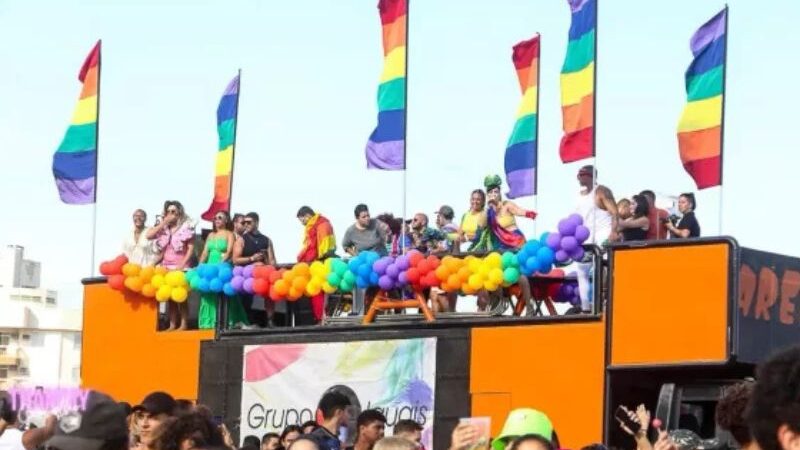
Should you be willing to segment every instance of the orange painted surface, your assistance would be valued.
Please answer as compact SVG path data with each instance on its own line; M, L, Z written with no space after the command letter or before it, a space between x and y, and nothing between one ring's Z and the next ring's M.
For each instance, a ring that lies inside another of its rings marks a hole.
M499 434L508 413L513 408L529 407L544 411L553 422L563 448L580 448L588 443L601 442L604 381L604 322L564 323L472 329L470 384L472 415L492 417L492 436Z
M680 364L706 362L721 362L727 360L727 320L729 304L728 279L729 246L722 244L713 244L616 250L614 256L614 276L611 296L612 338L611 365L668 364Z
M107 393L117 400L137 404L147 394L155 390L167 391L177 398L197 399L200 345L201 340L213 339L213 330L160 333L156 331L157 319L157 302L129 292L123 293L111 289L105 284L84 285L83 336L81 370L82 386Z

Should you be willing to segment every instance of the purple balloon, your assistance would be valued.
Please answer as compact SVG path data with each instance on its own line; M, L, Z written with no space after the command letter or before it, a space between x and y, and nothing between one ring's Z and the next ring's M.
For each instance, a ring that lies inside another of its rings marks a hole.
M576 296L575 296L570 299L569 298L570 303L574 306L580 306L581 304L580 298Z
M569 254L575 251L575 249L579 246L578 242L576 238L572 236L564 236L561 241L561 248Z
M558 229L559 233L563 236L572 236L575 232L576 224L568 219L562 219L558 224Z
M252 278L253 274L254 265L252 264L251 264L244 267L242 274L245 278Z
M548 234L546 241L546 244L551 250L556 251L560 249L561 234L554 232Z
M409 261L407 256L406 255L402 255L397 257L395 261L395 265L401 273L409 268Z
M246 278L243 283L243 290L249 294L253 294L254 292L253 288L254 278ZM249 267L251 266L246 266Z
M398 274L397 281L398 286L402 287L408 284L407 273L408 272L403 271Z
M569 260L569 256L566 251L562 250L559 250L555 252L555 258L557 262L562 263L567 262L565 261Z
M386 275L393 279L397 279L398 275L399 275L400 271L395 263L388 265L385 272Z
M237 291L241 291L244 283L245 279L243 276L239 275L232 277L231 283L230 281L232 287Z
M233 275L236 276L241 276L243 273L243 267L241 266L234 266L233 269Z
M583 248L584 247L578 246L573 251L568 253L570 258L574 260L579 261L583 259L585 255L585 252Z
M590 229L583 225L578 225L576 228L574 235L574 236L580 244L584 242L589 238L590 234Z
M581 225L584 223L583 218L582 216L576 213L573 213L566 219L574 223L576 226Z
M380 275L384 274L389 263L389 262L385 260L387 259L381 258L373 264L372 269L375 272Z
M381 289L386 290L392 289L392 288L394 284L393 280L389 277L385 275L384 275L379 278L378 284Z
M574 290L575 289L572 285L568 284L563 284L562 287L565 297L569 297L573 296Z

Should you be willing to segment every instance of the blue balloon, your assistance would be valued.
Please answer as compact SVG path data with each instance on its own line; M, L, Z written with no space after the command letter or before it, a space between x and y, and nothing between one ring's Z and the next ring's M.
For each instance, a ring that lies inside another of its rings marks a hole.
M209 283L210 284L208 279L204 278L200 278L198 282L198 291L206 293L210 291Z
M371 267L380 257L377 252L371 251L367 251L366 253L365 251L365 257L367 262Z
M538 271L540 274L545 275L549 273L552 269L553 265L552 264L548 264L550 265L540 267Z
M223 293L227 296L231 297L237 294L235 290L232 286L230 282L223 284Z
M526 262L530 256L524 249L522 249L516 254L519 265L524 267L526 263Z
M371 272L369 276L369 281L371 285L378 285L379 283L380 276L375 272Z
M210 264L205 267L204 274L204 278L211 280L217 277L219 269L219 265L212 265Z
M525 271L526 275L530 275L538 271L539 271L540 267L539 261L536 257L532 256L527 259L525 266Z
M348 267L351 272L356 273L358 272L358 268L361 264L360 258L359 257L355 257L355 258L350 259L348 263Z
M523 247L526 252L531 255L536 254L536 253L541 246L540 242L535 240L529 240Z
M364 278L359 275L356 279L356 285L357 287L362 289L366 288L370 285L369 284L368 280Z
M225 264L219 267L218 278L224 283L229 282L233 277L233 270L229 265Z
M539 262L540 267L543 269L546 267L552 266L555 260L555 253L548 247L544 246L539 249L536 254L536 257Z
M540 237L539 241L542 243L545 243L547 240L548 235L549 237L550 232L544 232Z
M222 292L223 288L223 282L218 278L213 278L209 283L209 289L213 292L217 293Z

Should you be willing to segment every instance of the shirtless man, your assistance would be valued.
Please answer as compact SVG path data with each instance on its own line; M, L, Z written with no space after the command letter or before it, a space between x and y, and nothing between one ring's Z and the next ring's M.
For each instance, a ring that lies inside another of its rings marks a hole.
M596 171L592 165L582 166L577 175L577 179L581 188L576 211L583 218L584 224L590 231L590 235L585 243L590 244L603 245L609 242L613 242L619 239L617 230L618 224L618 210L611 190L604 186L595 184ZM593 262L577 262L577 270L579 290L582 311L589 314L592 310L592 300L589 295L590 282L589 275Z

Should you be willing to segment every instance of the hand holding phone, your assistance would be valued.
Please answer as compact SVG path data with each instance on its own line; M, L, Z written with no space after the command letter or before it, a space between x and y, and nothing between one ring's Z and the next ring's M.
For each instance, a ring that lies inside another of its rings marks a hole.
M642 428L642 424L638 420L633 412L629 411L628 409L621 405L617 407L615 414L615 419L619 422L622 429L632 435L636 435Z

